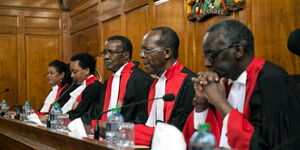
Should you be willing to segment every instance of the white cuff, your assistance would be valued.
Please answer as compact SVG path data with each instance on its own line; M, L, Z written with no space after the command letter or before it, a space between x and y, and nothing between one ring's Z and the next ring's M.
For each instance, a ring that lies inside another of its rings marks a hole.
M219 146L222 147L227 148L231 148L228 143L227 133L228 125L228 121L230 113L229 113L224 117L223 122L223 123L221 135L220 142Z

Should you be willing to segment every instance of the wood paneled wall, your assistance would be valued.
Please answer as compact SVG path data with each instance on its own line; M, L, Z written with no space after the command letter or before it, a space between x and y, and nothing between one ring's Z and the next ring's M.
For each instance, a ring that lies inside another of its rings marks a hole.
M3 96L8 102L10 106L17 104L23 104L26 99L30 100L35 109L41 107L50 88L46 79L47 64L54 59L64 59L63 55L69 55L69 43L67 37L69 36L67 23L68 17L68 13L64 13L59 9L57 1L51 0L1 0L0 3L0 79L0 89L1 91L6 88L10 88L10 92Z
M289 33L293 30L300 27L300 9L296 8L300 5L300 0L245 0L245 8L238 12L234 12L229 16L218 16L212 17L203 22L191 22L186 19L186 0L77 0L75 1L70 1L71 9L70 13L71 21L71 44L73 54L79 52L88 52L96 57L103 48L103 44L108 37L114 35L119 34L127 36L132 42L134 47L133 60L140 61L139 54L142 38L149 29L159 26L168 26L174 29L180 37L180 42L179 59L182 63L195 72L206 70L203 64L202 51L202 40L206 30L213 24L222 20L231 19L237 19L244 23L252 30L255 37L255 48L256 55L271 61L283 67L291 74L300 74L300 58L290 53L287 48L286 44ZM105 71L101 57L99 60L99 69L102 73L105 79L112 73Z

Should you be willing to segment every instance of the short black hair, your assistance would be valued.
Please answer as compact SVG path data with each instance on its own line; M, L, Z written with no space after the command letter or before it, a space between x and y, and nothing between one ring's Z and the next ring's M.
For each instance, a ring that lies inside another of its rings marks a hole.
M69 66L63 62L58 60L54 60L52 61L48 64L49 68L50 66L55 68L56 70L59 74L64 73L64 76L61 82L61 84L62 86L66 84L66 83L70 84L72 81L71 74L69 68Z
M94 74L95 70L96 61L94 57L86 53L81 53L74 55L71 59L71 61L76 61L78 60L79 62L79 66L84 69L89 68L90 70L90 74Z
M151 31L161 31L161 35L160 39L157 43L158 45L163 47L172 49L173 53L173 58L177 59L178 57L178 51L179 45L180 43L179 38L176 32L169 27L159 27L151 29Z
M114 35L116 36L112 36L107 39L107 41L116 40L122 41L121 42L123 51L128 51L130 55L130 61L132 57L132 52L133 50L131 41L126 37L124 36L118 35Z
M215 24L208 29L207 32L212 32L218 30L220 31L220 37L228 46L231 44L238 42L244 45L245 47L245 52L249 52L254 54L254 38L252 33L248 27L242 23L236 20L226 20Z

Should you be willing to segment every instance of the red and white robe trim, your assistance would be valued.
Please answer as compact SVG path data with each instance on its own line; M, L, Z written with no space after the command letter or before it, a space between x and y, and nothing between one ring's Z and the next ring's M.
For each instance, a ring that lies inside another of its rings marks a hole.
M173 93L176 97L187 75L187 74L181 72L184 68L184 66L178 62L177 62L167 70L165 74L166 80L165 89L165 93ZM145 125L135 125L134 129L135 139L135 144L138 145L150 145L150 141L154 131L154 127L150 127ZM169 123L171 114L173 110L173 107L175 103L175 101L167 101L169 102L164 102L163 109L164 120L162 120L166 123ZM148 99L153 99L155 96L155 86L159 79L155 79L150 88ZM150 116L152 108L154 102L152 101L148 101L148 116Z
M135 66L135 64L131 62L130 62L126 64L122 70L120 75L121 75L119 83L118 91L118 95L117 100L118 100L117 104L118 106L118 103L123 104L124 102L124 98L128 81L133 71L130 69ZM111 76L108 80L106 85L105 98L103 109L103 111L110 109L111 98L112 90L113 90L118 87L113 87L112 84L113 80L113 76ZM108 114L106 113L101 116L101 119L98 120L98 122L105 122L107 118ZM96 120L92 120L91 125L91 126L93 130L96 124Z
M222 118L219 112L217 110L216 113L216 117L220 125L224 126L223 127L223 128L227 128L227 132L226 135L228 139L227 141L229 146L234 149L243 150L248 150L250 147L250 143L252 135L254 132L254 127L248 120L250 116L250 99L256 85L258 76L265 63L265 61L264 60L257 57L254 57L254 58L247 67L246 70L247 74L246 91L245 101L244 104L243 113L239 112L238 110L234 109L228 114L225 116L224 120L220 119Z
M72 107L75 101L77 101L79 103L81 100L81 95L83 91L84 91L87 86L93 83L94 83L95 79L96 81L97 79L95 76L91 75L87 78L87 79L83 81L83 83L72 92L70 94L70 99L68 101L62 108L63 113L67 113L68 111L72 110Z
M211 132L215 137L216 143L219 143L220 137L220 127L218 122L213 111L209 108L203 112L198 112L200 113L194 112L196 111L191 112L186 121L185 125L183 129L183 132L187 146L188 147L190 140L191 137L197 129L199 124L204 123L209 123L211 127Z

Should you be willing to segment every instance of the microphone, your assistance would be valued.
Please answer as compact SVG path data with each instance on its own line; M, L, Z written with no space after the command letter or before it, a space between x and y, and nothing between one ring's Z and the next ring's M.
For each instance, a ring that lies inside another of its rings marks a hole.
M122 107L116 107L121 109L123 108L126 108L141 104L146 103L150 101L152 101L156 100L161 99L165 101L173 101L175 99L175 95L172 93L167 93L169 94L165 94L164 96L151 99L146 99L133 103L121 106ZM97 119L96 124L96 129L98 129L97 132L95 129L94 134L94 139L99 139L99 135L98 123L99 119ZM109 109L105 111L104 111L99 114L97 118L103 117L102 116L102 115L109 112L113 110L114 109Z
M300 29L296 29L298 30L295 30L289 35L288 40L287 46L290 52L291 52L299 56L300 56L300 47L299 43L300 35Z
M77 82L77 80L73 80L72 84L62 93L61 92L60 96L56 99L57 101L65 95Z
M163 100L166 101L173 101L175 99L175 95L171 93L170 94L166 94L163 96Z

